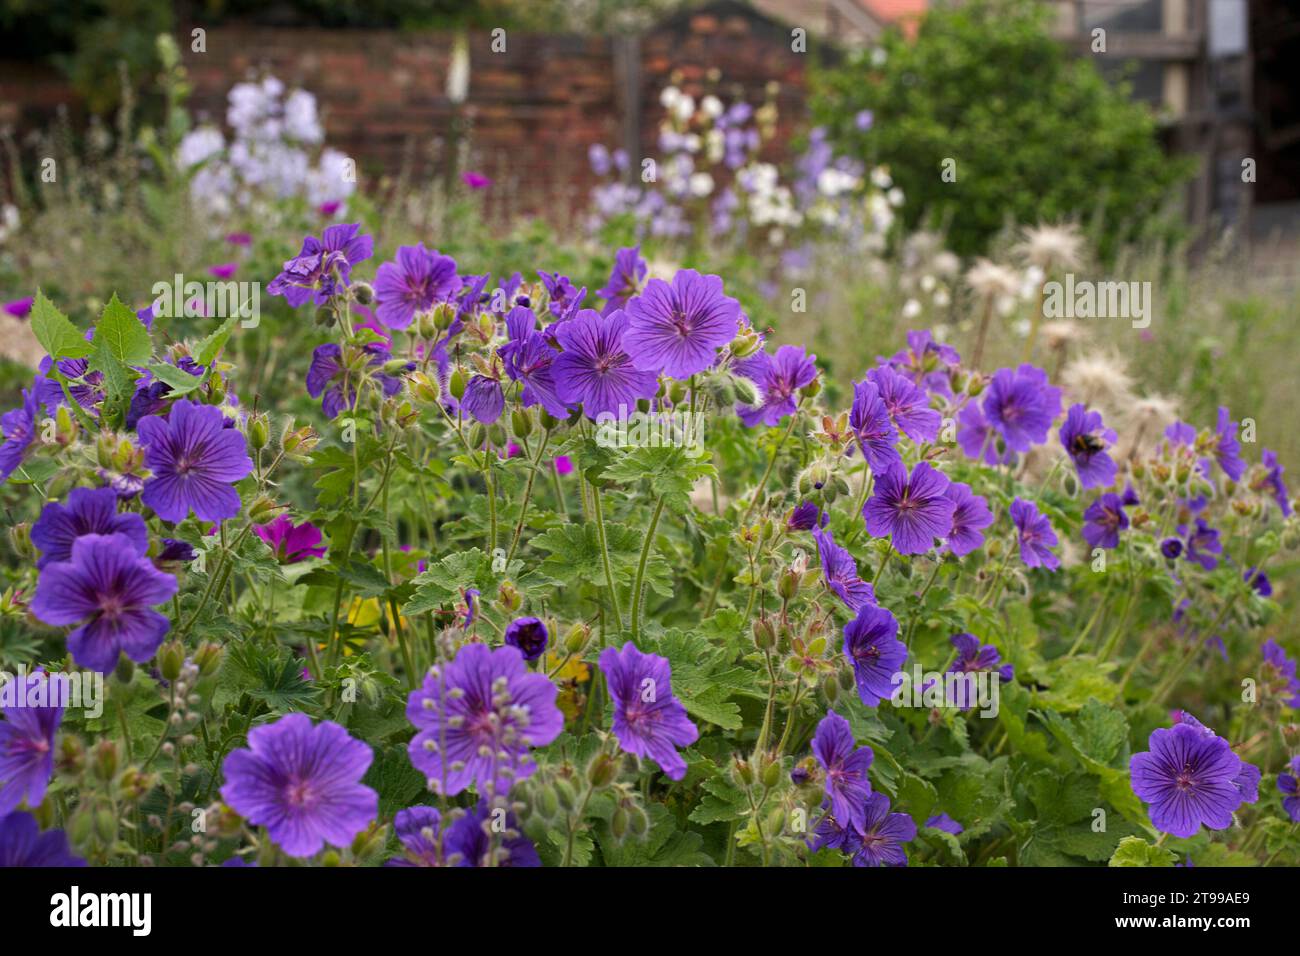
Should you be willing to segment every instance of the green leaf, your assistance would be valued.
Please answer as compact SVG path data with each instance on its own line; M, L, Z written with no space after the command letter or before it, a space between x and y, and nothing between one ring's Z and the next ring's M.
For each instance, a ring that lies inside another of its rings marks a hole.
M80 331L38 289L32 309L30 322L33 333L50 357L56 360L68 358L83 358L92 354L93 348Z
M136 314L124 305L115 294L105 307L95 327L94 346L97 352L107 354L124 366L141 366L146 364L151 356L152 348L149 332Z
M171 395L176 396L185 395L199 388L203 383L203 377L193 375L186 371L168 363L162 362L150 362L147 367L154 377L167 384L171 390Z
M1166 848L1153 845L1140 837L1129 836L1122 839L1109 861L1110 867L1172 867L1175 862L1175 855Z
M690 493L699 479L716 475L715 467L707 460L707 452L696 452L679 445L662 446L639 446L612 449L613 461L603 469L602 478L632 484L644 479L648 481L652 496L664 496L665 504L676 513L686 513L691 510Z
M603 588L606 584L602 553L595 523L561 525L533 538L530 544L549 554L539 567L543 573L566 584L584 583ZM639 559L643 530L607 521L606 530L612 575L617 586L630 585ZM645 579L647 586L657 594L667 597L673 594L673 576L671 567L663 556L657 553L651 555L647 563Z
M218 357L232 333L240 317L235 314L228 318L212 333L199 342L195 348L194 353L195 361L200 365L207 367Z
M728 665L726 653L696 634L673 629L658 638L644 641L646 649L666 657L672 666L672 689L692 717L731 730L738 730L743 724L739 706L728 699L737 692L751 692L756 685L754 674L744 668Z
M660 803L651 803L646 806L650 827L644 842L629 836L619 842L614 838L607 823L601 826L598 833L602 856L608 866L623 867L647 866L660 867L697 866L713 866L715 861L702 850L703 838L696 832L678 832L671 813Z

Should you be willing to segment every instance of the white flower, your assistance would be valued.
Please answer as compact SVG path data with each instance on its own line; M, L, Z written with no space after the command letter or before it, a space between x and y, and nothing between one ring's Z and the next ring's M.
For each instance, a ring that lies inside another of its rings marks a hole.
M684 122L688 121L695 113L696 105L693 97L688 95L682 94L677 99L670 109L673 114L679 121Z
M904 204L905 198L903 191L898 187L893 187L887 194L889 203L896 208L900 207Z
M871 182L878 188L884 190L889 189L893 183L888 171L885 167L877 167L871 171Z
M1061 270L1068 271L1082 264L1083 238L1074 224L1059 225L1042 225L1025 231L1023 238L1016 250L1034 266L1046 272Z
M921 303L915 299L908 299L905 303L902 309L902 317L909 320L917 317L922 311Z
M722 115L724 111L724 107L721 101L715 96L710 94L705 96L702 100L700 106L705 115L711 118L716 118Z
M682 95L680 90L675 87L670 85L665 87L661 92L660 97L660 104L665 108L671 111Z
M225 149L225 141L220 131L210 126L201 126L189 132L182 138L177 151L177 162L182 169L188 169L201 163Z
M933 301L936 306L940 308L945 308L950 304L951 300L950 294L946 288L941 287L934 292Z
M689 190L692 195L698 197L704 197L710 195L714 188L714 181L711 175L706 172L698 172L691 175L689 182Z

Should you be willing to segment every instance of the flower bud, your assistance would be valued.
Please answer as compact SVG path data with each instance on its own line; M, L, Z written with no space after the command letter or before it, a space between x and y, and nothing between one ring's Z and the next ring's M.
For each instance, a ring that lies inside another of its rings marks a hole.
M458 401L463 398L467 385L467 378L463 369L458 366L452 372L449 379L448 389L451 396Z
M553 787L543 787L537 792L536 809L545 820L552 820L557 816L560 808L556 792Z
M627 834L630 824L630 818L627 810L623 807L619 806L615 810L610 823L612 833L615 839L621 841Z
M9 536L11 545L18 557L25 560L31 560L36 556L32 545L30 535L30 524L26 522L18 522L9 529Z
M516 409L511 412L510 420L512 432L515 437L522 439L526 438L533 432L533 420L531 414L526 410Z
M373 286L363 281L358 281L351 284L351 289L354 300L362 305L369 305L375 301L375 292Z
M201 676L210 676L217 671L220 665L223 653L223 649L220 645L213 642L204 642L194 654L194 663L198 666Z
M554 783L554 790L561 808L566 812L572 811L577 806L577 797L575 789L567 779L558 776Z
M118 765L118 749L116 743L110 740L101 740L95 747L93 751L92 766L95 774L100 780L111 781L116 773Z
M260 450L266 447L269 442L269 423L267 417L264 413L259 413L250 417L248 427L248 436L250 444L254 450Z
M177 640L174 639L165 643L158 653L159 670L166 681L173 682L179 677L184 663L185 653L184 646Z
M120 654L114 671L114 675L117 681L124 685L129 685L133 678L135 670L135 664L124 654Z
M756 618L752 625L755 646L761 651L767 651L772 649L776 644L775 632L770 622L765 618Z
M440 331L444 331L450 327L455 319L457 312L457 308L455 304L448 302L440 302L432 309L432 315L435 327Z
M481 450L486 443L487 439L487 429L480 423L475 423L470 430L468 438L468 442L471 449L475 451Z
M581 653L589 641L591 631L590 627L583 622L576 622L569 630L565 638L565 649L568 654L575 655Z
M60 405L55 414L56 428L56 440L60 446L66 447L75 442L79 432L79 426L67 405Z
M802 580L802 575L791 568L787 568L782 573L778 581L777 592L786 603L792 600L797 596Z
M601 753L594 758L587 768L587 779L593 788L604 788L614 781L617 775L618 762L607 754Z
M281 506L277 505L274 499L265 495L260 495L249 507L249 518L255 525L265 525L271 522L283 510Z
M780 782L782 774L782 768L780 762L774 760L767 765L763 771L762 781L764 786L769 789L776 787Z
M757 389L749 379L735 375L731 381L736 401L742 404L752 406L757 404L758 398Z

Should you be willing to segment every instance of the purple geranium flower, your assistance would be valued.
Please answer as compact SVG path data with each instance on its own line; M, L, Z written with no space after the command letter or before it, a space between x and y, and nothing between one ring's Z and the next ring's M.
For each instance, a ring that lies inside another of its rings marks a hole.
M1000 681L1011 681L1014 676L1014 667L1010 664L1000 665L1000 653L994 645L983 645L970 633L958 633L950 639L956 651L956 656L946 673L955 674L973 674L997 671ZM950 684L952 693L947 703L963 710L970 710L977 702L968 695L974 691L974 684L964 681L955 681Z
M791 531L807 531L816 528L825 528L828 518L817 504L811 501L803 501L791 510L786 522L787 529Z
M925 391L905 376L886 365L870 370L866 377L878 388L879 396L891 419L898 429L915 441L933 441L937 439L942 420L939 412L929 407L929 400Z
M612 726L613 732L623 750L639 757L647 757L655 761L671 780L680 780L685 776L686 764L675 748L693 743L699 738L698 729L688 717L685 708L672 693L670 663L663 656L642 653L630 641L620 651L608 646L600 655L599 664L615 707Z
M181 399L172 406L168 418L145 416L136 427L144 445L144 464L154 473L145 483L141 500L165 521L180 522L192 511L202 521L221 521L238 515L241 504L239 494L230 486L252 472L253 464L246 450L246 438L216 407Z
M648 272L648 266L640 255L640 245L633 247L622 248L618 250L609 280L596 294L605 299L606 303L601 311L604 316L617 309L625 309L629 301L640 292Z
M54 690L45 673L38 671L30 674L20 674L10 679L16 683L10 688L15 703L1 707L5 719L0 725L0 816L6 815L16 808L24 799L29 807L37 807L42 801L53 770L55 736L63 716L64 706L53 698ZM36 694L45 703L37 705L32 703Z
M1015 454L1006 448L997 431L989 424L979 406L973 402L964 406L957 416L957 442L966 456L989 465L1009 464L1015 460ZM1004 450L999 454L999 442Z
M1262 450L1261 459L1264 470L1261 478L1252 484L1252 489L1256 491L1267 491L1271 493L1281 510L1284 517L1289 517L1293 510L1290 501L1288 489L1282 477L1285 469L1279 462L1276 453L1266 448Z
M1131 782L1135 794L1148 804L1151 821L1155 829L1183 838L1194 836L1203 825L1216 831L1231 826L1233 812L1243 803L1247 795L1237 783L1241 773L1242 761L1225 740L1205 728L1181 721L1172 727L1154 730L1149 739L1149 751L1134 754L1130 761Z
M287 515L282 513L265 525L254 526L254 533L270 546L279 561L289 564L296 563L310 557L320 557L326 555L327 549L322 542L322 531L308 521L296 526Z
M1060 389L1050 385L1047 373L1027 362L1015 370L1008 368L999 369L994 375L983 403L983 412L991 426L1001 434L1009 450L1020 452L1027 451L1032 445L1044 442L1054 419L1060 411Z
M66 835L62 830L51 830L41 833L34 817L28 813L16 811L0 818L0 868L31 867L86 867L85 860L71 854Z
M1183 544L1181 540L1173 537L1162 539L1160 546L1161 553L1168 559L1175 560L1183 553Z
M951 530L947 536L947 545L954 555L962 557L982 546L985 540L982 530L992 524L994 519L985 498L974 494L968 485L953 481L945 491L945 495L954 505Z
M409 327L417 314L431 309L435 303L452 300L461 287L462 281L458 274L455 260L434 250L427 249L421 244L398 247L395 262L385 262L377 268L374 285L377 304L376 317L388 328L403 329Z
M461 403L461 408L477 421L486 425L496 422L504 410L505 400L501 384L498 378L475 373L468 381Z
M825 772L824 789L836 822L861 830L865 824L865 801L872 791L867 773L875 755L869 747L857 748L849 722L833 710L828 710L826 716L820 721L811 744L812 750Z
M678 271L670 284L661 279L651 279L642 293L627 304L629 325L624 344L637 368L682 379L708 368L714 363L717 349L728 344L736 335L739 327L740 303L725 295L721 278L687 269Z
M797 407L796 392L813 381L817 374L814 355L807 354L803 348L784 344L777 349L774 357L762 350L735 364L735 371L754 382L759 388L761 402L756 406L736 404L736 412L747 427L752 427L760 423L774 427L785 417L795 412Z
M947 477L927 462L919 462L909 476L903 464L895 465L878 477L873 494L862 508L867 530L873 537L891 536L893 547L901 554L922 554L931 549L935 538L946 538L951 530L956 504L945 495L950 483Z
M313 398L322 398L322 410L328 418L333 419L356 403L359 375L345 366L342 348L338 343L326 343L315 348L306 378L307 393ZM363 355L368 356L366 364L370 369L385 365L390 359L389 349L382 342L370 342L360 347ZM379 372L373 375L386 396L392 397L402 388L399 378ZM443 377L443 363L446 353L438 354L439 376Z
M73 544L80 535L121 533L130 539L138 555L144 555L148 548L148 532L143 519L138 513L117 513L118 495L110 488L76 488L69 493L67 505L51 502L45 506L31 530L31 541L42 552L36 566L40 569L53 562L70 560Z
M284 263L283 271L266 286L269 295L283 295L291 307L297 308L311 299L317 305L323 305L343 287L350 285L350 270L355 264L370 258L374 249L371 235L359 235L360 223L350 224L338 224L327 227L319 240L311 236L306 237L299 255Z
M587 293L586 287L576 288L567 276L539 271L538 274L548 294L549 301L548 310L558 321L566 321L578 314Z
M545 411L557 418L567 418L571 410L559 398L554 366L559 354L551 345L544 334L535 329L536 317L528 307L516 306L506 316L506 325L510 340L498 350L507 374L512 381L522 382L521 400L525 406L541 405Z
M1228 477L1235 482L1240 480L1245 470L1245 463L1240 456L1240 445L1236 436L1238 423L1232 419L1228 407L1219 406L1215 442L1213 450L1214 458Z
M486 799L482 799L450 826L443 841L443 855L450 865L462 867L541 867L541 862L532 843L520 831L519 823L513 812L506 812L504 819L504 828L498 835L495 848L495 859L489 860L489 854L493 849L493 841L489 831L495 822L493 812Z
M866 706L873 707L891 696L894 690L894 676L901 668L907 657L907 647L896 638L899 625L893 614L886 609L867 604L861 607L854 620L844 627L844 653L851 663L860 699Z
M0 482L6 481L22 462L35 435L35 424L39 406L39 395L47 381L38 374L31 389L22 390L23 405L0 416L0 466Z
M537 617L523 617L515 619L507 626L504 637L505 644L518 648L526 661L535 661L545 652L549 639L549 633L544 623Z
M1186 556L1188 560L1198 564L1207 571L1215 570L1219 561L1214 555L1221 554L1223 550L1219 531L1210 527L1203 518L1196 518L1195 529L1189 533L1186 544Z
M1300 678L1297 678L1297 663L1287 656L1284 649L1271 637L1262 644L1264 671L1270 686L1280 695L1291 695L1283 699L1289 707L1300 709Z
M836 544L831 532L816 528L812 533L817 544L824 584L855 612L864 606L876 603L872 586L859 577L856 562L849 552Z
M515 647L490 648L476 642L462 646L450 664L431 667L422 687L410 694L406 715L418 731L407 748L413 765L425 775L432 791L451 797L475 782L482 794L506 794L515 781L529 777L536 769L530 748L548 745L563 729L564 717L555 704L557 689L544 675L527 672L521 652Z
M1288 765L1289 772L1278 773L1277 784L1279 791L1285 795L1282 803L1285 811L1293 823L1300 822L1300 784L1298 780L1300 776L1300 755L1292 758Z
M70 560L50 563L42 570L31 606L32 614L49 625L80 625L67 636L68 649L79 666L103 672L113 669L121 651L138 664L151 659L169 628L168 619L151 608L170 599L178 589L176 578L159 570L146 558L140 556L132 539L123 534L80 536L73 544Z
M954 835L960 835L964 830L961 824L956 821L947 814L942 812L927 819L925 826L933 828Z
M1252 565L1243 572L1243 580L1257 593L1263 597L1270 597L1273 593L1271 581L1266 573Z
M1074 463L1083 488L1103 487L1112 484L1118 467L1105 449L1116 441L1117 437L1113 430L1104 428L1101 413L1089 410L1082 404L1074 404L1068 410L1066 419L1059 431L1060 442Z
M1017 531L1021 559L1027 567L1043 567L1049 570L1056 570L1061 562L1050 549L1058 545L1059 541L1047 517L1039 512L1035 503L1016 497L1010 508L1010 515Z
M222 799L251 824L265 826L272 841L291 857L310 857L327 845L345 847L378 816L378 793L360 782L374 759L370 745L351 737L341 725L327 720L314 725L307 715L293 712L272 723L257 727L248 732L248 748L231 751L223 763Z
M658 389L656 374L636 369L624 346L629 321L626 313L616 310L604 318L593 310L580 310L572 319L554 326L555 336L564 350L554 362L552 369L560 402L581 403L585 414L593 419L600 415L632 414L638 399L653 397Z
M867 798L864 825L856 835L853 863L854 867L906 866L908 861L902 845L915 839L917 832L916 824L907 813L890 813L890 802L884 794L876 792Z
M1129 527L1129 521L1124 510L1124 502L1120 496L1112 492L1106 492L1089 505L1083 514L1084 524L1082 530L1083 536L1091 548L1115 549L1119 542L1119 533Z
M959 353L952 347L935 341L929 330L910 330L905 337L909 347L895 354L887 363L896 370L905 374L914 384L949 395L948 370L957 367L961 361Z
M897 448L898 433L890 419L889 413L874 382L867 380L854 383L854 398L850 414L850 425L866 460L874 473L882 473L894 466L903 464Z

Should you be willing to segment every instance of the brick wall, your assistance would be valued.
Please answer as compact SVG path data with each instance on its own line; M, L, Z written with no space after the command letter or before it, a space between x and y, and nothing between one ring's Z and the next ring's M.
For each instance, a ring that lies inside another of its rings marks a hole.
M624 147L637 158L656 154L660 90L674 77L695 96L711 89L727 101L739 94L759 104L769 83L780 83L781 128L769 158L780 159L803 112L807 54L792 53L789 28L734 0L723 0L677 16L636 37L507 34L505 52L493 52L490 32L468 34L470 69L468 96L458 107L446 95L455 39L452 33L257 27L252 25L206 26L206 52L190 52L189 25L178 31L193 89L190 108L201 118L223 120L228 89L235 83L266 71L317 96L329 143L353 155L371 185L406 170L413 176L449 175L448 142L469 142L468 167L485 173L496 182L487 199L498 213L580 207L594 181L586 157L593 143ZM75 124L85 117L70 87L52 67L0 60L0 127L25 132L46 127L58 109L66 106Z

